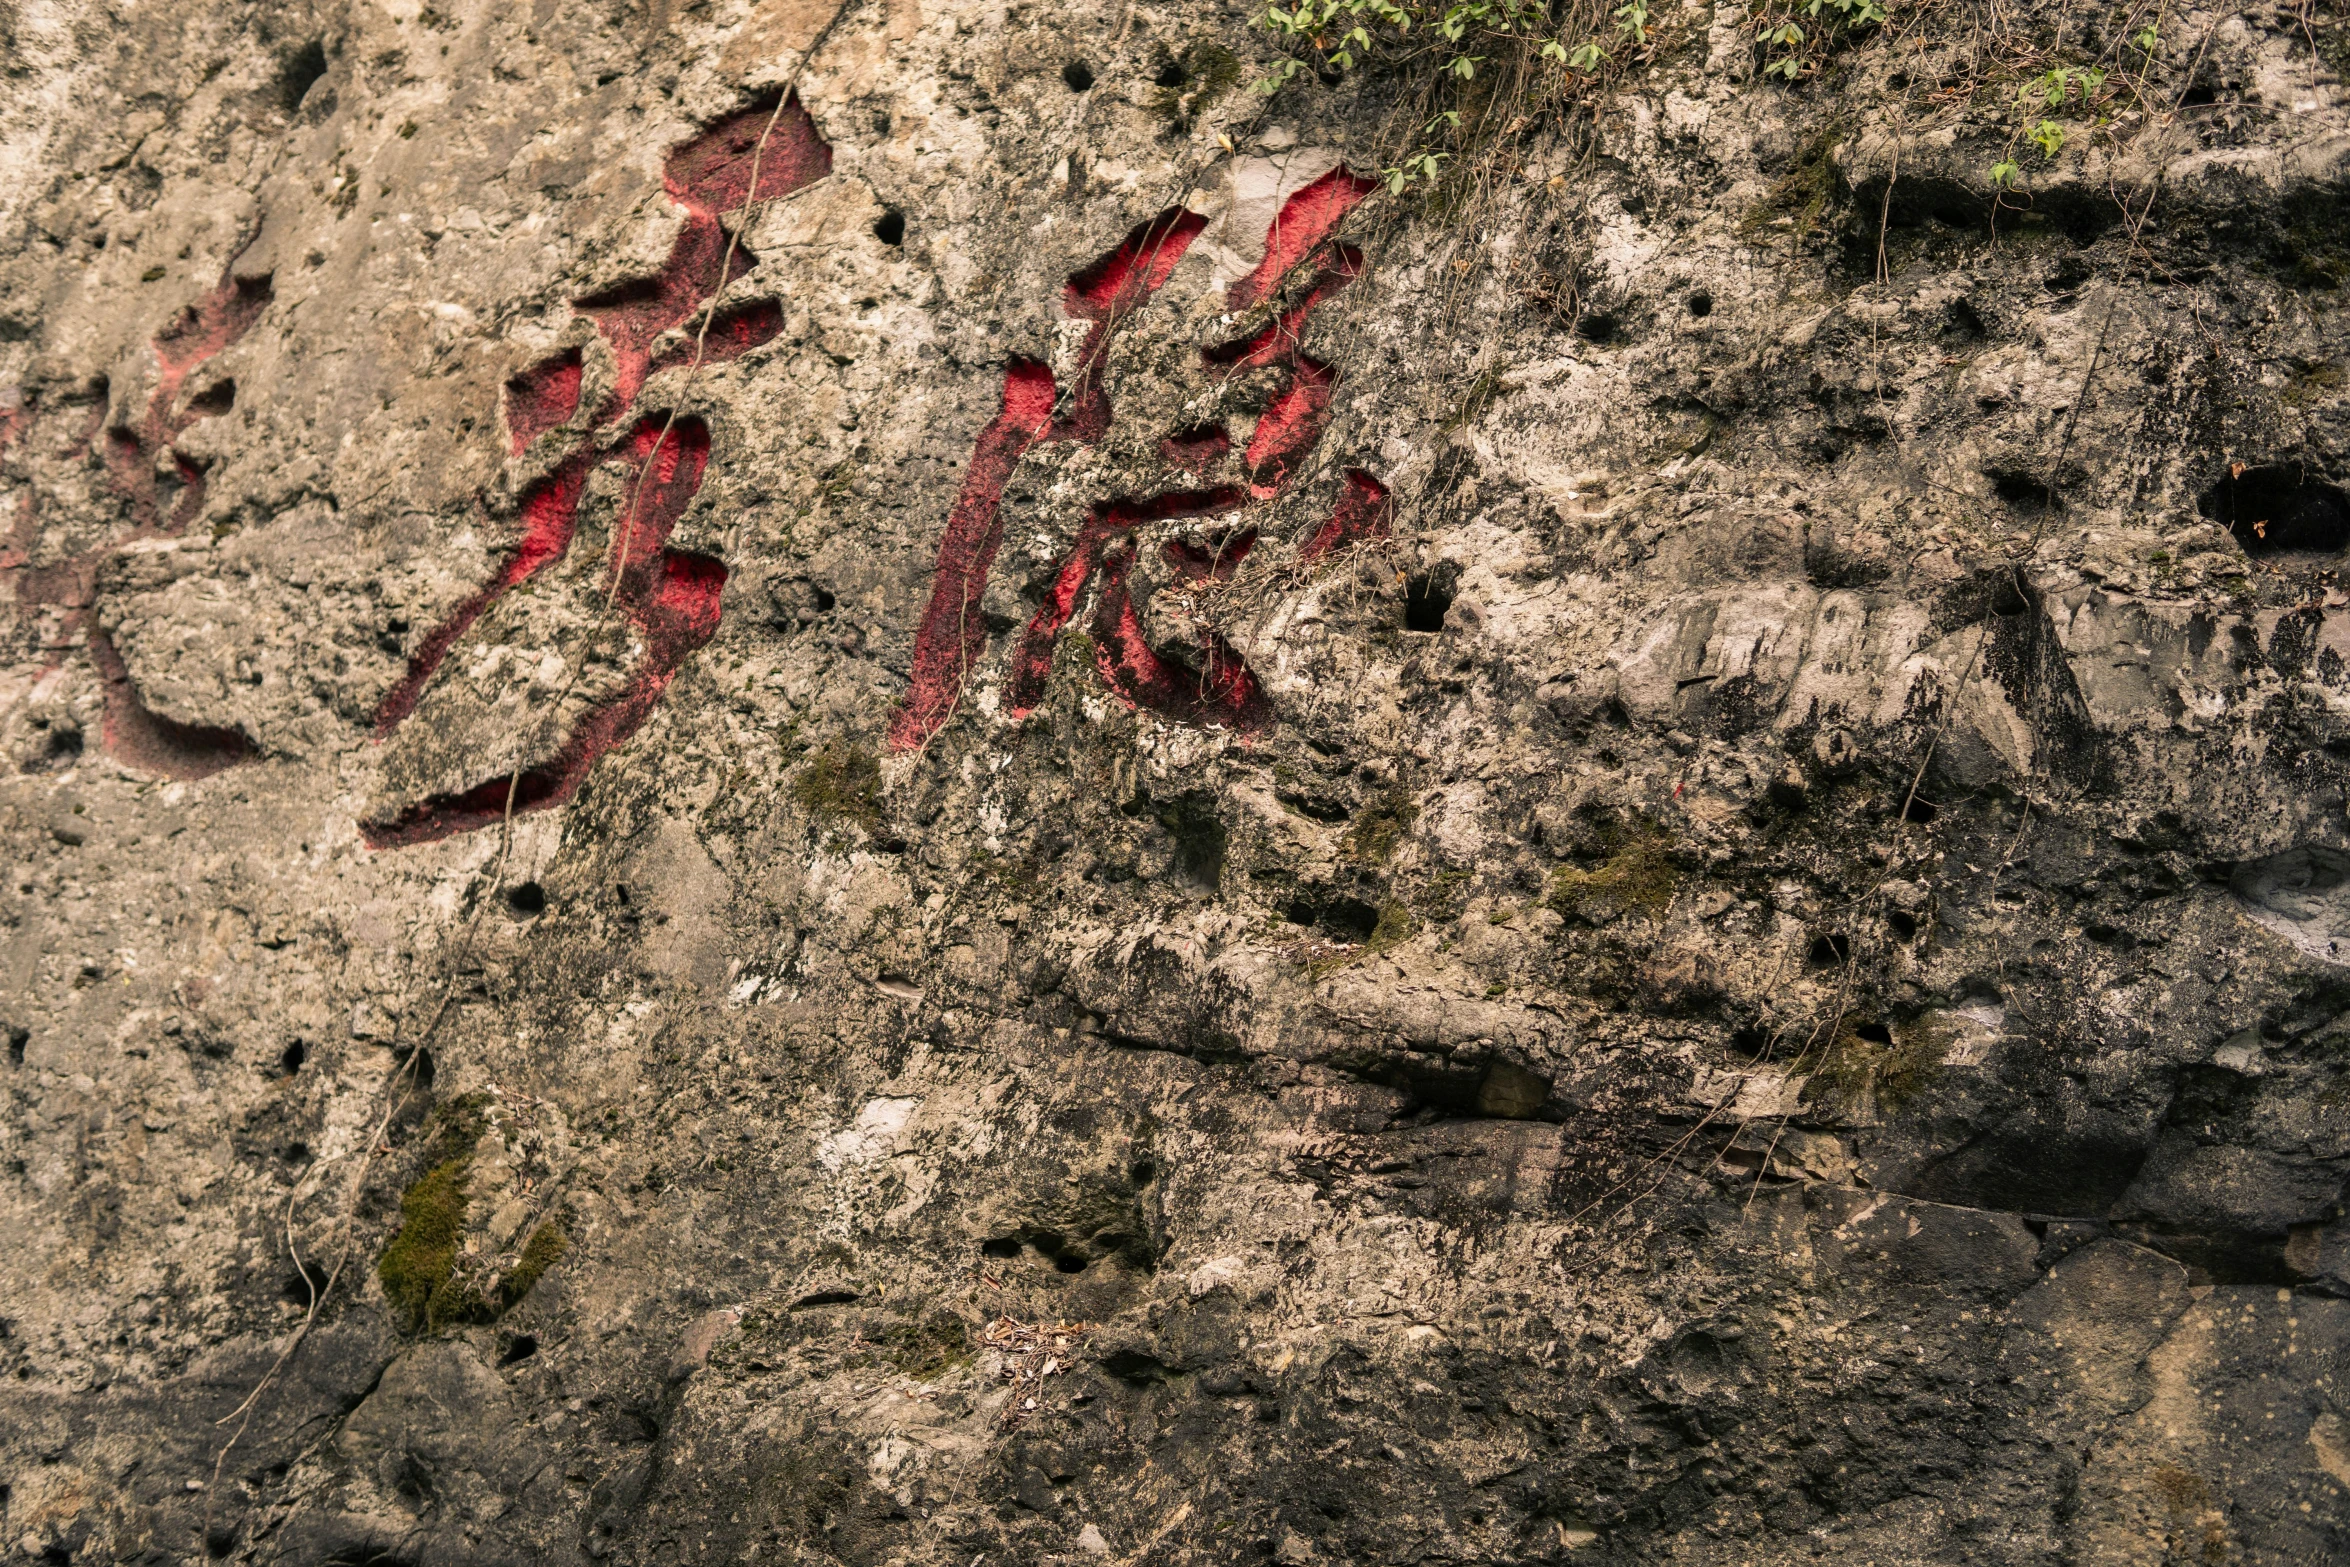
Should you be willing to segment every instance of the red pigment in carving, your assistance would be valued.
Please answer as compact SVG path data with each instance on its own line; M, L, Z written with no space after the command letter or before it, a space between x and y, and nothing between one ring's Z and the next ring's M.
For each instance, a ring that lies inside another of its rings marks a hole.
M171 443L193 423L231 410L236 386L225 379L175 407L193 372L249 331L271 298L270 279L234 277L234 256L219 283L150 341L158 366L157 382L136 425L108 430L100 459L130 511L134 532L183 529L202 506L204 473L196 461L171 449ZM178 722L147 708L110 637L93 625L87 639L103 690L102 746L111 756L141 771L180 780L200 779L257 756L257 749L237 729ZM113 539L46 567L28 566L37 525L32 494L26 494L8 538L0 541L0 563L14 578L9 596L20 616L52 611L58 618L47 648L52 669L90 618L100 570L122 541ZM105 386L99 382L83 429L59 451L69 461L85 459L104 421ZM17 405L0 424L0 446L28 431L35 411L29 402ZM161 459L168 454L177 501L165 523L163 502L171 493L156 476Z
M1058 568L1044 605L1031 620L1014 655L1007 690L1007 705L1013 717L1024 717L1041 700L1050 672L1055 642L1075 610L1079 598L1100 567L1110 541L1146 523L1217 514L1247 503L1247 492L1231 485L1200 491L1165 492L1144 500L1123 499L1094 509Z
M763 155L756 150L773 112L773 103L741 111L673 150L665 163L664 185L671 200L686 211L685 221L659 274L575 300L575 307L596 318L617 359L614 394L602 417L617 418L634 400L651 368L650 347L662 334L686 322L710 296L750 271L757 260L739 240L729 256L728 234L718 219L752 201L784 196L830 173L832 152L795 96L776 118ZM758 162L758 190L750 190L753 158Z
M1277 495L1294 476L1302 459L1318 441L1329 421L1335 378L1328 364L1302 355L1298 356L1288 382L1267 405L1252 434L1245 455L1253 494L1261 499Z
M918 628L909 693L888 731L889 748L903 752L924 745L950 718L967 674L985 648L985 627L977 609L1001 538L999 511L1003 489L1025 451L1041 440L1093 443L1107 431L1112 413L1105 382L1108 339L1126 315L1164 284L1207 220L1181 208L1170 208L1130 231L1119 246L1070 276L1063 294L1067 315L1094 323L1082 347L1068 416L1052 419L1055 386L1049 368L1018 360L1006 372L1003 411L982 432L941 538L932 596ZM1049 640L1042 656L1049 671Z
M647 604L632 607L631 617L646 635L647 654L622 696L581 720L559 752L546 764L485 781L467 791L424 801L387 822L362 824L361 837L372 848L401 847L433 841L502 822L511 790L515 815L556 807L571 798L601 756L626 742L650 715L685 658L706 644L717 628L725 567L709 557L682 551L662 551L662 584Z
M613 454L585 444L522 495L520 541L500 572L421 642L406 675L377 711L379 737L405 719L448 649L497 598L569 549L588 473L615 455L629 463L627 514L616 520L605 586L645 640L645 655L621 696L583 718L548 763L419 803L391 821L362 825L362 838L376 848L430 841L501 821L511 795L516 812L550 808L568 799L601 756L630 737L655 707L682 661L708 641L718 626L725 567L706 556L668 548L666 541L702 483L710 455L709 431L700 418L678 418L644 416ZM651 353L661 335L688 322L714 292L752 270L756 258L738 241L731 246L719 218L752 202L786 195L830 173L832 153L795 97L777 115L773 98L727 117L673 150L664 163L664 187L686 219L661 272L573 302L596 320L617 361L614 388L596 422L604 425L628 412L649 375L694 359L692 343ZM509 382L508 423L514 454L576 412L582 363L576 349ZM703 334L702 363L722 363L771 340L784 324L780 304L763 300L716 313Z
M566 424L578 407L583 376L582 352L575 346L507 380L505 416L510 435L510 455L520 455L538 435Z
M182 409L173 407L192 372L246 335L272 298L271 277L239 278L233 274L234 257L218 285L184 311L150 343L158 363L158 380L138 427L109 430L107 463L139 529L183 530L200 509L204 493L204 470L191 459L170 451L176 485L168 493L157 476L158 461L180 434L200 419L226 411L234 396L233 382L207 390ZM163 502L169 493L177 496L166 520Z
M751 203L786 196L830 174L833 154L795 93L778 116L771 96L717 122L671 150L664 161L664 186L677 205L719 216ZM750 182L754 162L758 170L758 187L754 192Z
M1337 550L1359 542L1387 537L1391 528L1393 509L1387 488L1361 469L1346 470L1342 491L1331 517L1318 528L1298 553L1299 564L1310 564Z
M1159 448L1161 458L1170 465L1196 473L1203 473L1221 461L1230 452L1231 440L1223 424L1211 424L1176 433L1163 439Z
M701 362L705 365L723 364L773 339L782 329L783 317L780 303L769 299L722 311L715 316L703 341ZM693 363L695 348L691 342L668 349L651 361L648 375Z
M1269 227L1264 257L1253 272L1227 289L1227 306L1234 310L1246 309L1269 295L1295 266L1326 239L1351 208L1377 187L1374 180L1356 176L1341 165L1290 195Z
M1236 531L1223 530L1199 540L1171 540L1164 546L1163 555L1181 576L1198 580L1226 581L1231 579L1258 539L1258 529L1251 527Z
M1361 250L1340 245L1332 251L1305 292L1258 333L1207 349L1202 356L1208 365L1235 371L1286 362L1299 348L1305 323L1312 311L1362 273L1364 259Z
M362 824L362 836L371 847L386 848L432 841L501 821L511 789L516 814L549 808L567 801L602 756L631 737L650 714L685 658L708 642L719 622L725 567L708 556L666 548L666 540L691 502L706 471L710 438L700 419L680 418L663 437L664 416L650 415L640 422L623 448L633 470L626 481L636 504L616 529L610 572L619 578L616 602L645 639L645 653L623 694L583 718L551 761L514 776L502 775L462 792L425 799L388 822ZM576 515L576 488L569 501Z
M1058 568L1045 600L1012 653L1006 684L1007 709L1017 719L1035 708L1049 676L1054 646L1089 584L1100 580L1096 617L1102 677L1125 699L1184 721L1257 727L1270 716L1269 702L1237 653L1214 632L1203 632L1200 665L1148 647L1129 593L1134 529L1147 522L1210 514L1280 493L1328 424L1334 376L1329 366L1297 351L1309 313L1363 271L1363 256L1350 246L1329 245L1313 280L1293 304L1257 334L1209 352L1208 363L1234 370L1279 365L1289 372L1256 424L1246 454L1252 484L1118 501L1093 510ZM1112 416L1104 378L1108 337L1120 317L1163 284L1206 222L1177 207L1134 229L1120 246L1070 277L1064 294L1066 314L1095 324L1081 350L1067 416L1013 448L1004 443L1002 416L987 428L941 542L938 575L917 639L914 684L890 732L892 749L917 748L943 725L986 641L978 607L998 541L1000 494L1021 454L1038 439L1093 442L1106 433ZM1263 263L1226 295L1233 308L1252 306L1328 239L1339 220L1375 186L1340 167L1292 195L1270 227ZM1225 580L1257 540L1251 529L1205 541L1169 543L1164 554L1179 573L1199 579ZM1167 437L1158 448L1167 464L1204 475L1230 453L1231 438L1220 426L1204 426Z
M710 440L706 424L696 416L677 419L664 436L664 415L647 415L632 433L626 448L634 469L627 484L632 505L625 519L616 525L614 555L606 584L620 602L631 607L652 605L663 590L661 555L670 534L700 486L708 463Z
M378 739L385 737L413 710L423 688L453 644L500 595L521 583L569 549L587 476L601 459L593 450L578 451L524 492L520 509L522 532L516 548L491 582L463 601L441 625L427 635L410 657L408 671L379 706L374 720Z
M1050 369L1034 361L1017 361L1006 371L1001 410L980 435L940 544L932 595L917 633L909 696L892 721L887 742L893 750L914 749L927 741L949 719L966 674L985 646L985 628L978 608L1001 537L1000 506L1003 490L1025 451L1049 433L1055 390Z
M1130 232L1118 247L1071 276L1064 290L1064 311L1069 317L1094 323L1079 353L1077 376L1070 395L1070 412L1053 430L1054 439L1091 444L1108 431L1111 415L1106 379L1109 340L1123 319L1162 286L1207 223L1206 218L1179 207L1167 209Z
M1197 666L1149 646L1126 585L1134 557L1129 541L1110 551L1103 561L1093 628L1098 668L1106 684L1130 705L1145 707L1187 724L1223 724L1248 733L1262 727L1270 713L1259 683L1233 648L1214 631L1201 632L1201 663Z
M251 741L237 729L178 722L151 711L140 698L123 661L107 634L93 629L89 646L104 683L102 742L108 754L141 771L183 781L201 779L259 755Z
M575 307L597 320L598 328L614 350L616 361L614 391L602 417L611 420L632 404L650 370L650 347L661 335L688 320L713 293L751 271L756 262L746 247L737 245L727 261L727 236L714 216L690 213L660 274L575 300Z

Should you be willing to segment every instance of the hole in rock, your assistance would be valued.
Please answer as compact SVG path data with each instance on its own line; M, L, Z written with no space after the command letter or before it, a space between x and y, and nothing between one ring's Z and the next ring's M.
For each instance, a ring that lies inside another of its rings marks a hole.
M1963 298L1953 301L1947 308L1944 315L1944 335L1966 341L1978 341L1987 336L1987 326L1978 309L1969 301Z
M2091 270L2086 262L2077 257L2067 257L2058 263L2046 279L2046 287L2059 303L2069 301L2092 275Z
M1574 328L1575 335L1596 345L1605 345L1617 339L1621 332L1621 324L1617 316L1609 312L1586 312L1577 318Z
M1713 299L1709 292L1701 290L1692 293L1688 298L1687 305L1690 314L1695 317L1702 318L1709 316L1713 308Z
M326 1273L311 1263L297 1264L296 1271L284 1280L281 1286L281 1298L306 1309L316 1300L326 1284Z
M302 1164L309 1161L311 1154L310 1146L304 1141L296 1140L288 1143L281 1152L281 1159L290 1164Z
M534 1334L519 1334L510 1342L498 1362L501 1367L514 1365L534 1357L539 1351L539 1342Z
M1894 1043L1892 1033L1888 1025L1879 1022L1857 1024L1853 1032L1858 1039L1882 1046L1890 1046Z
M1454 562L1444 562L1429 572L1410 577L1406 582L1404 604L1404 626L1406 630L1429 634L1441 632L1447 615L1456 597L1459 568Z
M205 417L218 417L233 411L237 387L233 379L225 378L194 396L188 405L189 414Z
M1063 67L1061 78L1071 91L1081 93L1086 92L1094 85L1095 77L1090 67L1083 62L1073 60Z
M547 898L542 885L533 880L520 883L509 889L506 895L506 901L510 909L518 915L528 917L543 913L547 906Z
M2021 470L1998 470L1988 474L1995 493L2000 500L2021 511L2034 512L2045 510L2053 503L2054 493L2046 483Z
M1009 1260L1018 1256L1022 1248L1020 1240L1012 1235L990 1239L982 1243L980 1249L983 1255L992 1258Z
M1904 820L1923 824L1932 822L1938 815L1939 807L1933 802L1921 795L1910 795L1905 800L1902 813Z
M1919 927L1916 917L1906 911L1894 910L1888 916L1888 925L1899 938L1906 941L1914 937Z
M2192 83L2179 100L2183 107L2207 106L2216 102L2219 95L2217 86L2209 77Z
M48 730L38 757L27 766L27 771L63 770L77 764L84 751L84 737L80 728L58 725Z
M313 39L291 54L280 68L278 83L279 100L284 111L290 115L297 110L311 89L328 70L328 61L323 41Z
M1075 1252L1063 1251L1053 1257L1053 1265L1056 1271L1065 1274L1074 1274L1083 1272L1088 1267L1088 1259Z
M801 1296L792 1302L794 1309L825 1306L851 1304L859 1299L859 1293L852 1289L820 1289Z
M2249 555L2262 556L2291 553L2336 553L2350 546L2350 497L2298 463L2265 465L2226 472L2197 499L2202 516L2227 528Z
M6 1029L8 1057L12 1065L21 1066L24 1062L29 1039L29 1029L17 1026L11 1026Z
M903 213L895 208L886 210L873 226L872 232L882 243L893 247L902 245L906 229L906 221Z
M284 1073L290 1075L300 1070L306 1063L309 1057L308 1048L304 1042L298 1039L288 1043L280 1055L280 1066Z
M436 1066L432 1052L427 1047L417 1046L397 1053L397 1059L405 1063L413 1057L414 1063L410 1069L409 1086L418 1095L424 1094L432 1087L436 1073Z
M1807 962L1814 967L1826 967L1847 962L1851 951L1849 939L1842 934L1822 933L1814 938L1807 952Z
M1297 900L1283 911L1285 919L1292 923L1315 925L1342 939L1357 942L1367 941L1376 930L1380 912L1369 903L1354 898L1341 896L1319 903Z
M1176 90L1186 85L1190 79L1189 73L1181 61L1170 59L1153 76L1153 84L1161 89Z

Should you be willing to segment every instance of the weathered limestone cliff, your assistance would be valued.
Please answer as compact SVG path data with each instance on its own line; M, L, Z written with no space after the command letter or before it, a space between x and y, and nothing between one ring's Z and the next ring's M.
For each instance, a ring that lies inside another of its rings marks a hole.
M1662 0L1397 14L928 1L0 0L0 1557L50 1562L455 1563L2332 1563L2350 1550L2350 461L2350 21L2336 8Z

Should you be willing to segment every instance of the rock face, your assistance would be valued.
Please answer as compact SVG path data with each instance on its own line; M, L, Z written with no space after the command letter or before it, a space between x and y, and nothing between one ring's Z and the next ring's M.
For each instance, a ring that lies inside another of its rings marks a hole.
M59 3L0 9L0 804L9 873L0 893L0 1551L13 1561L286 1563L2334 1562L2350 1558L2350 778L2348 24L2316 7L2165 12L2152 53L2103 9L1892 10L1788 79L1762 72L1774 7L1662 5L1596 78L1482 75L1476 117L1435 179L1387 178L1432 89L1408 62L1253 94L1271 47L1245 10L732 0L710 7ZM2070 62L2115 73L2056 87L2069 133L2045 156L2017 99Z

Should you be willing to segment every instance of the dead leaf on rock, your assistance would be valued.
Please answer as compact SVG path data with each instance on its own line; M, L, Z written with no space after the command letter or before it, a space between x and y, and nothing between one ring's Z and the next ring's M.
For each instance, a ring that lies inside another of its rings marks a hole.
M998 1423L1006 1431L1022 1426L1041 1406L1044 1379L1068 1369L1078 1348L1096 1329L1096 1324L1026 1324L1004 1315L981 1330L980 1343L1002 1356L1001 1375L1012 1384L1012 1394Z

